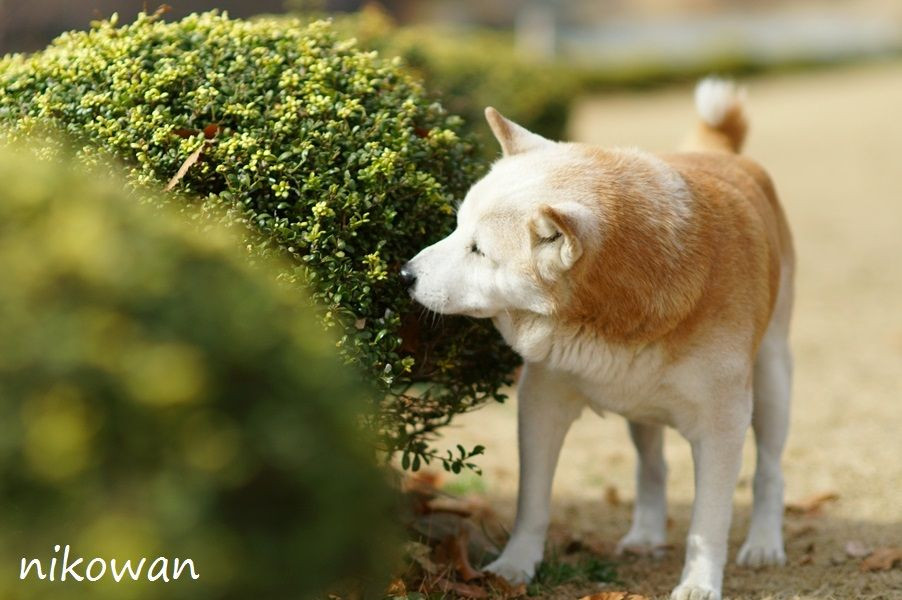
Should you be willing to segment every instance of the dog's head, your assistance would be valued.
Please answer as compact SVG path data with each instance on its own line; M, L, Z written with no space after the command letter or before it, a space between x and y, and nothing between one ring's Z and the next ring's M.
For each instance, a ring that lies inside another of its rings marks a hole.
M495 163L488 174L471 188L458 210L456 230L447 237L424 249L402 268L401 275L415 300L437 313L493 317L506 311L521 310L542 314L550 314L566 289L566 275L600 236L601 223L592 176L592 158L578 145L552 142L508 120L491 108L486 108L486 117L503 150L503 157Z

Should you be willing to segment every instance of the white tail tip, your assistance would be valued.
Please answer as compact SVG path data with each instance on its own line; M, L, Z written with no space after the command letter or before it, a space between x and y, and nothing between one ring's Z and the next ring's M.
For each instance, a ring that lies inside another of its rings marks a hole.
M731 80L713 77L708 77L698 83L695 90L695 103L698 114L705 123L714 128L721 126L731 110L745 101L746 93L744 88L740 88Z

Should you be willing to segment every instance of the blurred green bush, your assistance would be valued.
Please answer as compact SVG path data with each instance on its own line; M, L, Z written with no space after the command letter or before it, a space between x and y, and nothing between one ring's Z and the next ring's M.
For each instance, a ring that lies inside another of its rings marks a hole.
M486 106L493 106L506 115L529 129L552 139L564 139L571 102L584 88L584 72L557 62L545 62L525 59L516 53L512 34L483 28L452 32L434 25L397 25L387 13L376 4L369 4L357 13L336 14L332 16L336 28L343 36L356 38L361 47L376 50L385 58L400 57L405 69L424 80L427 91L439 99L448 110L464 119L466 130L478 138L483 156L490 158L498 156L500 151L484 121L483 112Z
M106 171L88 176L55 163L35 160L27 151L0 149L0 399L0 560L7 575L0 579L0 598L319 598L325 587L347 579L372 583L390 572L394 534L388 519L394 503L358 419L368 406L357 373L337 360L334 343L308 309L299 307L297 290L287 290L242 258L237 242L217 227L200 236L179 217L145 207L126 195ZM194 559L200 579L166 583L75 583L53 583L15 578L21 557L39 558L47 571L55 544L70 544L76 556L123 560L162 556Z
M0 123L8 126L7 137L18 138L45 128L67 132L77 143L80 157L91 163L112 156L128 164L133 185L159 187L195 158L169 197L200 205L206 218L239 225L251 257L284 256L291 262L280 274L281 280L310 286L313 298L325 307L321 318L328 329L337 325L342 356L371 374L381 387L375 420L387 453L404 452L404 464L416 467L436 456L428 444L431 435L454 416L500 394L517 359L486 320L422 318L395 275L401 263L454 228L454 205L485 167L468 137L461 137L461 120L426 98L419 84L392 62L383 61L336 36L331 24L267 19L246 22L207 12L170 24L144 14L131 24L120 27L114 20L96 23L91 31L64 34L42 53L0 59ZM440 457L447 468L459 469L468 462L468 452Z
M639 90L675 84L691 85L699 78L715 73L733 76L745 76L765 71L810 68L819 63L785 57L774 63L727 45L711 48L689 61L676 61L653 55L599 57L593 62L565 56L554 59L534 58L517 52L513 32L482 27L453 28L434 24L399 25L378 3L367 4L358 12L329 14L317 12L318 2L307 0L287 0L286 4L308 21L329 16L342 36L355 38L362 48L377 50L384 58L398 58L406 71L424 80L427 92L440 100L449 111L464 118L464 129L478 140L481 154L488 159L498 156L499 148L484 123L483 109L493 105L510 118L551 139L565 139L572 102L581 95L626 89Z

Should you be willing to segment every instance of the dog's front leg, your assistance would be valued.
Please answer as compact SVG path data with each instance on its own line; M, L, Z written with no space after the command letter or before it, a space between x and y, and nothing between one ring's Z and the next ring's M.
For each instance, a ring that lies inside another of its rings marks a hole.
M564 377L536 364L528 364L524 369L518 392L518 430L520 465L520 480L516 521L510 538L500 557L485 568L513 583L522 583L530 580L543 556L545 539L550 517L550 499L553 477L561 447L568 429L585 404L584 398L569 385Z
M687 540L686 556L681 581L671 595L671 600L720 600L723 572L727 554L727 541L732 513L732 502L741 462L742 445L750 419L751 391L735 399L736 404L722 411L714 422L702 427L690 439L695 469L695 495L691 524Z

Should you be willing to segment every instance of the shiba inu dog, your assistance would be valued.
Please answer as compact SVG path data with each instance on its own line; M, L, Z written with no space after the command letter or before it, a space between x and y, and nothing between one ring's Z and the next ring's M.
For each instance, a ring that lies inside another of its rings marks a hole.
M513 582L529 581L543 556L553 474L566 431L585 406L625 416L638 453L637 496L632 525L618 549L660 550L666 539L666 469L662 447L663 425L677 429L691 444L695 468L695 499L682 576L671 597L679 600L720 599L734 492L746 428L753 426L757 450L753 511L749 533L737 556L737 563L753 567L785 563L782 534L783 484L780 459L787 433L792 365L787 338L793 300L794 255L789 228L769 177L757 163L738 154L747 129L743 95L729 82L708 78L695 89L700 122L681 152L663 155L546 140L486 108L486 117L504 153L487 175L472 187L459 209L456 231L418 254L400 270L413 298L434 312L491 318L507 342L525 359L518 399L520 486L516 522L503 553L487 569Z

